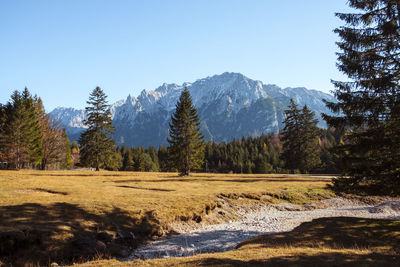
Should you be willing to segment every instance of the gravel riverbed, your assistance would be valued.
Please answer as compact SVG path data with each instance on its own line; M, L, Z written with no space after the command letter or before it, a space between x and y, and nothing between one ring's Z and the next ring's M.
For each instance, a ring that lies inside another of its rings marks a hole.
M382 219L396 220L400 220L400 200L390 200L374 206L367 205L342 198L334 198L321 201L321 204L326 208L315 208L311 207L294 205L286 203L271 205L267 205L257 211L250 212L243 210L237 211L242 219L237 221L213 225L206 225L190 231L182 232L178 235L168 237L157 240L139 247L132 255L125 260L129 261L134 260L139 258L144 259L153 258L185 256L209 252L220 252L234 249L241 242L255 236L266 234L271 234L290 231L302 223L315 219L325 217L352 217Z

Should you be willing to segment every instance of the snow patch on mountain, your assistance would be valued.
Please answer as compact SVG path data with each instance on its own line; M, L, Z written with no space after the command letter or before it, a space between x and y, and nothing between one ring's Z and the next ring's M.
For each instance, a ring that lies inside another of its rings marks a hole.
M55 109L50 113L52 120L60 124L65 127L84 128L86 127L83 122L86 117L85 114L84 110L80 110L72 108L69 108L59 107Z
M166 138L168 134L168 123L177 101L183 89L187 87L191 94L194 104L198 110L202 124L202 128L207 140L220 141L228 141L233 138L239 138L243 136L277 132L283 127L282 123L284 111L287 107L291 98L301 106L306 105L316 113L316 117L320 120L320 126L325 126L321 118L321 113L330 113L322 100L335 101L334 96L315 90L309 90L303 87L283 89L275 85L264 84L260 81L250 79L239 73L226 72L220 75L216 75L197 80L193 83L173 84L163 84L154 90L143 90L137 98L130 95L124 100L119 101L110 106L113 120L116 131L114 138L119 144L124 144L129 146L138 145L144 146L166 144ZM85 117L84 111L71 108L57 108L50 113L52 118L58 121L67 129L67 134L76 133L84 129L83 121Z

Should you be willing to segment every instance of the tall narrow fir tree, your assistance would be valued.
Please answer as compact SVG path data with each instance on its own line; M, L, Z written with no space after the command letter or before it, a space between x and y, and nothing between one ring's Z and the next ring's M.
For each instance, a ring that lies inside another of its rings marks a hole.
M168 141L170 145L169 150L169 154L171 161L178 170L182 176L189 176L191 168L192 169L200 168L204 159L204 138L201 132L200 125L200 120L197 111L193 105L189 91L186 87L181 94L176 106L176 112L171 116L171 120Z
M318 120L313 118L315 114L306 105L300 110L298 109L298 105L291 98L289 109L285 111L286 117L284 121L285 126L283 130L282 143L283 141L283 150L282 157L285 161L286 168L294 170L297 169L304 173L308 172L319 166L321 162L320 159L320 149L318 145L319 130L317 126Z
M115 144L111 137L114 131L112 123L110 107L107 102L107 97L100 87L96 87L92 92L87 102L88 106L85 108L87 117L84 122L88 129L81 134L79 142L80 144L80 160L83 165L95 168L97 171L101 168L107 167L110 163L113 159L113 155L115 153Z

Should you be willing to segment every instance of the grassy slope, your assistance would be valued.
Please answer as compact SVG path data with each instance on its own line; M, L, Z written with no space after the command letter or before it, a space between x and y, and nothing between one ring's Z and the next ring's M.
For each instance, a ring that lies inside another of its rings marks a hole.
M331 180L322 178L310 178L276 175L236 175L196 174L185 179L171 173L98 172L58 171L0 171L0 233L19 230L27 231L32 238L25 247L17 244L11 244L17 248L6 258L16 263L44 261L48 263L48 257L57 261L71 257L71 239L104 231L114 235L118 228L132 231L141 240L165 234L168 230L170 225L183 220L192 223L201 220L205 222L214 208L218 206L219 196L228 201L238 204L280 201L276 198L284 198L293 202L302 203L314 199L327 197L331 194L324 189ZM0 244L6 238L0 235Z
M181 258L171 258L129 262L107 261L95 261L80 265L78 267L101 266L314 266L400 266L400 221L375 220L338 217L340 218L323 218L304 223L290 232L256 237L240 244L238 249L222 253L203 254Z

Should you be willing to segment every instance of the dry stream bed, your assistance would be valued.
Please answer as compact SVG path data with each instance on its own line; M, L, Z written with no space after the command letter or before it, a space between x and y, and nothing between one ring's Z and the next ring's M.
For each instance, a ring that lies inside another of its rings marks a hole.
M133 254L122 260L129 261L137 259L144 259L188 256L201 253L226 251L234 249L241 242L253 237L265 234L272 234L290 231L304 222L312 221L314 219L328 217L351 217L377 219L400 220L400 200L396 199L389 199L377 205L370 205L357 201L338 197L320 201L317 205L310 204L302 205L297 205L288 203L272 204L267 204L252 211L245 209L239 209L237 212L241 219L237 221L231 221L224 223L212 225L203 225L197 228L188 229L187 227L182 227L176 226L175 230L180 234L160 239L141 246L136 249Z

